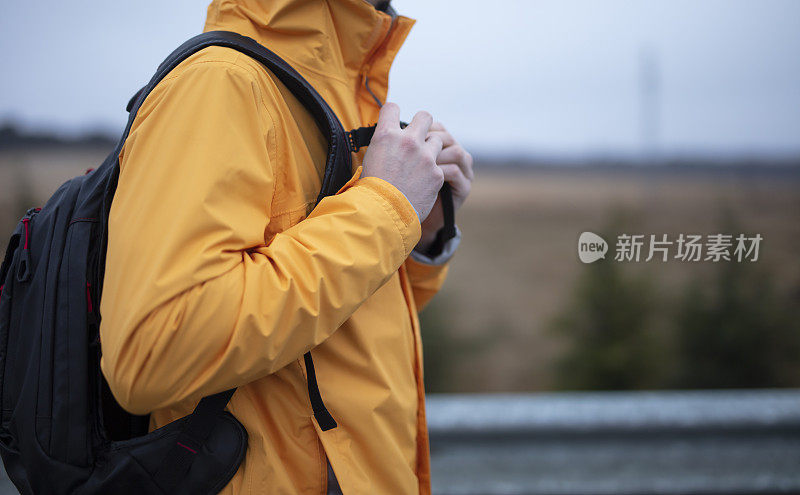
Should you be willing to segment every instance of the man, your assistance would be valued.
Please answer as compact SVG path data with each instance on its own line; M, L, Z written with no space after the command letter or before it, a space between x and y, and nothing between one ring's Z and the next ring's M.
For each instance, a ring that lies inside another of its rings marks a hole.
M133 413L151 413L151 429L190 413L199 398L238 386L227 408L245 425L250 438L244 462L223 493L323 493L328 485L328 464L344 493L428 493L430 482L418 311L441 288L458 236L439 253L428 252L443 221L436 195L444 179L452 184L456 208L466 199L472 178L472 159L444 128L423 111L415 115L407 129L399 129L399 107L386 101L389 65L414 22L359 0L215 0L209 7L205 30L230 30L253 38L280 55L305 77L329 103L347 130L378 121L377 131L367 151L353 155L354 177L340 192L314 206L324 168L326 143L310 116L284 86L257 62L228 48L210 47L187 59L156 87L139 111L120 159L121 173L110 216L108 254L101 311L102 369L118 402ZM312 349L319 389L338 427L324 431L314 418L307 390L303 353Z

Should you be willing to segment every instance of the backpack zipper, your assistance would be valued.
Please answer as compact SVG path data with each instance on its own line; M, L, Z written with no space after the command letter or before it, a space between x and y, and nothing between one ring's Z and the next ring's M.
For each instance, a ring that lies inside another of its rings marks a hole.
M93 314L93 307L91 293L91 283L87 281L86 284L86 292L87 306L87 310L90 315Z

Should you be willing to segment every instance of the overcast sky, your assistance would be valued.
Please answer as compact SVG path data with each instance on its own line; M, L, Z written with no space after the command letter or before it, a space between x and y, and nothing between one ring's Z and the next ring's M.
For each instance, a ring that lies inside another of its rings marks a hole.
M407 120L417 109L427 109L446 124L462 142L478 153L533 153L537 154L636 153L649 146L663 153L800 153L800 0L499 1L394 0L398 12L419 19L392 70L390 99L399 103ZM0 68L0 119L12 118L28 125L63 131L121 127L125 117L124 106L131 94L148 79L162 58L183 40L202 30L207 0L67 1L6 1L0 10ZM647 76L656 89L642 97Z

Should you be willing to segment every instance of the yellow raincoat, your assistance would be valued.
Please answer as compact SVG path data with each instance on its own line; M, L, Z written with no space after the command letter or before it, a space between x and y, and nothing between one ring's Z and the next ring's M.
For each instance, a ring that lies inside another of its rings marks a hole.
M111 210L109 246L101 310L102 369L116 398L129 412L152 413L151 429L190 413L199 398L238 386L228 408L246 427L250 441L244 463L223 493L323 493L327 483L326 458L331 464L344 493L429 493L429 454L425 415L421 347L417 312L442 286L447 267L419 263L408 257L420 237L420 224L414 210L402 193L384 180L355 176L340 192L314 207L324 165L327 144L310 117L285 87L257 62L230 49L212 46L187 59L156 87L139 111L121 156L121 176ZM379 108L370 91L383 102L387 94L389 66L414 21L381 13L362 0L215 0L209 7L205 30L230 30L252 37L284 58L318 90L348 129L376 122ZM314 420L307 392L303 354L312 348L321 394L339 427L323 432ZM362 152L352 157L356 169L364 158Z

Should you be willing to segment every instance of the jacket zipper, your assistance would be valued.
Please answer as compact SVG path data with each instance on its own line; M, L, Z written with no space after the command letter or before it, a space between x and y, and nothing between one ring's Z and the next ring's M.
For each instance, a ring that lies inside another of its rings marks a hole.
M396 18L391 16L391 21L388 27L383 34L381 38L374 46L366 58L366 62L363 66L360 74L360 78L363 86L376 103L379 108L382 107L382 103L369 86L369 78L368 74L377 55L380 50L385 44L390 37L392 31L396 23Z

